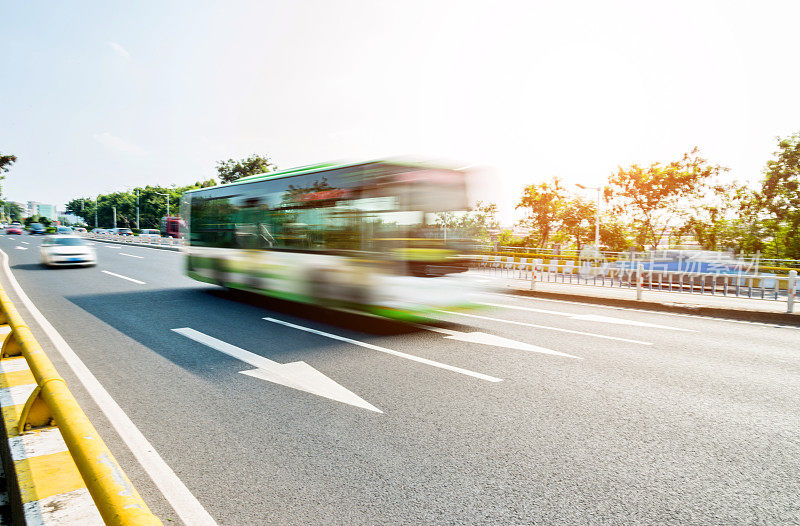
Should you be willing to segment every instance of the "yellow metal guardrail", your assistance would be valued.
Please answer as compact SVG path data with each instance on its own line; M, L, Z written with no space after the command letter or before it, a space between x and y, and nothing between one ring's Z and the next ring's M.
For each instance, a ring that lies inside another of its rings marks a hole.
M69 390L64 380L59 374L36 340L6 293L0 288L0 322L8 324L11 329L2 345L2 356L22 356L26 359L37 385L24 406L17 427L19 434L30 428L56 424L81 476L104 522L109 525L129 526L136 525L162 525L161 521L152 513L119 465Z

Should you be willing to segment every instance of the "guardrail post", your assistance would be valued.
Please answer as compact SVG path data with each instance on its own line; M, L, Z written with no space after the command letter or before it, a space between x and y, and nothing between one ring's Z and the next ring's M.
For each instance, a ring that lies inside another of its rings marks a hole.
M793 313L795 298L796 294L797 270L790 270L789 275L787 281L787 313Z
M542 260L538 259L533 259L533 261L531 265L531 277L530 290L535 290L535 286L537 269Z
M639 263L637 267L636 276L636 299L641 301L642 297L643 277L643 264Z

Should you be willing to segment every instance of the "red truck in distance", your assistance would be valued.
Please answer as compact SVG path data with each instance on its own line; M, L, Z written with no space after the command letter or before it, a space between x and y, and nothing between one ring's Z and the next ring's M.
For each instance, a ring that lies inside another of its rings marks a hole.
M166 216L161 219L161 230L164 234L165 237L179 238L183 237L181 230L184 225L184 221L178 216Z

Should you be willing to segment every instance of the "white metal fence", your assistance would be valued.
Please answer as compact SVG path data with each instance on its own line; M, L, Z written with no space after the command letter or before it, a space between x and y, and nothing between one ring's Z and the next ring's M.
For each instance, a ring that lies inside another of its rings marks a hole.
M137 243L149 245L172 246L185 246L185 242L183 239L168 237L163 237L149 236L143 237L131 235L122 235L106 233L97 234L90 231L85 237L96 239L112 241L120 243Z
M473 266L478 270L502 276L528 280L533 290L538 282L558 283L636 289L637 299L641 299L641 291L646 290L691 294L783 301L787 302L787 312L793 312L794 303L800 284L795 270L790 270L788 277L765 273L690 272L684 271L646 270L642 262L635 268L616 266L613 262L594 265L590 262L562 261L521 258L517 261L513 256L484 256L476 257Z

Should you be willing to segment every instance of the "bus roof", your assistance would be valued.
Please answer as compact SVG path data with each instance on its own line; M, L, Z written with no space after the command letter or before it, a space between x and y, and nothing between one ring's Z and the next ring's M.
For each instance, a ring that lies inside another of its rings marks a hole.
M451 167L439 166L422 162L416 162L397 160L390 160L385 159L379 160L366 161L346 163L347 162L337 163L332 162L301 166L279 171L256 174L240 178L234 182L212 187L200 188L187 191L186 193L190 193L217 188L249 183L295 176L318 172L329 171L328 170L372 164L387 164L412 168L438 169L445 170L456 170Z

